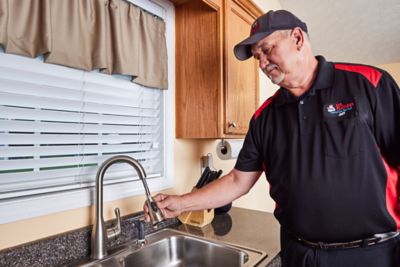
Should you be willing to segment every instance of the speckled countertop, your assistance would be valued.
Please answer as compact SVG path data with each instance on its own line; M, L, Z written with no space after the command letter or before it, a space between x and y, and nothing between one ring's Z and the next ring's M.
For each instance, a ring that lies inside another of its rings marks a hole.
M83 259L89 256L90 250L90 237L92 226L81 228L24 244L18 246L0 250L0 267L48 267L63 266ZM132 214L121 218L121 234L115 239L108 242L108 249L117 247L129 241L137 238L138 232L134 224L134 220L142 219L144 213ZM168 219L160 224L160 228L164 228L178 224L177 219ZM150 222L144 226L146 234L156 231L156 229L152 228ZM108 221L106 224L107 227L115 221Z
M167 227L182 231L208 239L212 239L265 252L268 255L256 266L269 267L281 267L279 253L279 225L271 213L233 207L227 214L219 215L215 215L214 219L212 223L202 228L197 228L181 224L175 219L166 220L162 227ZM38 266L43 267L52 266L61 266L89 256L89 243L91 226L75 230L61 234L0 251L0 267L7 267ZM136 238L137 236L137 231L133 226L133 221L142 215L139 213L123 218L122 225L122 234L115 240L109 244L109 247L116 247L123 243ZM155 231L148 224L145 231L147 233Z

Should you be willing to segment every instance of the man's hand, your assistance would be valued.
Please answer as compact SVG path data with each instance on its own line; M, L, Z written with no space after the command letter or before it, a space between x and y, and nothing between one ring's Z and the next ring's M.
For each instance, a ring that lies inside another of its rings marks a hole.
M173 195L159 194L154 197L155 202L160 209L165 218L170 218L178 216L185 211L201 210L219 207L231 202L249 191L261 175L261 171L255 172L244 172L234 169L230 173L212 182L201 188L182 195ZM146 202L143 208L146 222L150 220L149 211Z
M171 218L179 216L182 212L183 211L182 206L181 196L175 195L157 194L157 195L153 197L157 205L157 206L161 211L161 212L164 216L164 218ZM149 208L148 210L147 202L145 202L143 207L145 219L148 223L150 221Z

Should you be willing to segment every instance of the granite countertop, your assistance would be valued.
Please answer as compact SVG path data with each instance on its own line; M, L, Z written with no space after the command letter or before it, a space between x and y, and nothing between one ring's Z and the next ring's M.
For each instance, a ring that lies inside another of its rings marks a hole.
M256 266L262 266L275 267L280 266L280 262L279 253L280 249L279 234L280 230L278 222L271 213L252 210L248 209L233 207L227 214L215 215L214 219L212 223L201 228L195 227L189 225L181 224L169 227L171 228L209 239L216 240L245 247L251 248L265 252L268 256Z
M171 228L201 237L261 251L268 255L256 266L269 267L281 267L279 253L280 248L279 239L279 224L271 213L233 207L227 214L215 215L212 223L201 228L197 228L192 226L181 224L175 219L169 219L162 223L161 228ZM14 267L44 267L63 266L85 258L89 255L91 225L83 228L53 236L0 251L0 266ZM133 225L133 221L142 217L143 213L138 213L123 217L121 225L122 233L118 238L109 244L108 249L113 248L137 238L137 230ZM156 231L148 222L145 230L146 234Z

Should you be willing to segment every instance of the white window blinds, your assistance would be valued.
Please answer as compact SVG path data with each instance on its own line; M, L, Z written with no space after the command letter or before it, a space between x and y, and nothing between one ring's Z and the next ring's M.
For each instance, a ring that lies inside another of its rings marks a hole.
M96 72L88 72L45 63L40 58L33 59L7 54L0 50L0 199L4 199L22 196L93 186L99 164L109 157L119 154L129 155L140 161L144 167L149 178L163 176L164 156L164 127L163 123L164 91L147 88L130 82L128 77L107 75ZM128 165L120 164L111 167L107 172L105 183L115 183L135 179L136 175Z

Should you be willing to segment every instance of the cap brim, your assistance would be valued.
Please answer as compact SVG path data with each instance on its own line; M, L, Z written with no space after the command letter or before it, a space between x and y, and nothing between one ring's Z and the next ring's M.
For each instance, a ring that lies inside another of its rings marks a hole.
M259 32L249 37L236 45L235 44L234 51L235 57L240 60L246 60L251 57L252 57L251 49L251 45L252 45L271 34L273 32Z

